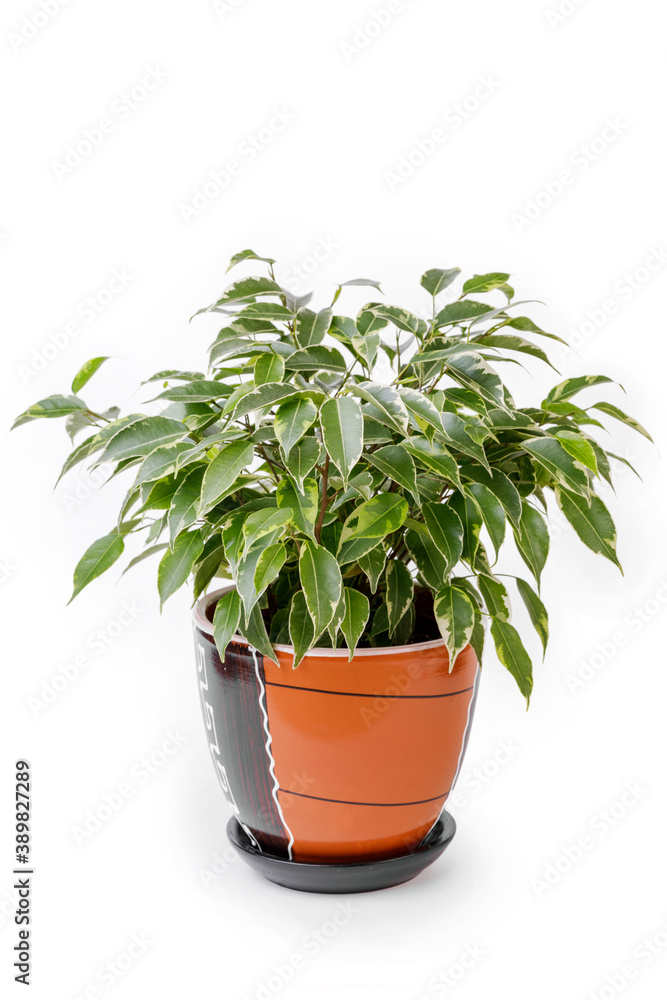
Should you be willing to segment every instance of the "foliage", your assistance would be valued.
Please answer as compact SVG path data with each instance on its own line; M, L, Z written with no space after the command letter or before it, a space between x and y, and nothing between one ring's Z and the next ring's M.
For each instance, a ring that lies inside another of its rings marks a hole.
M192 576L196 599L217 576L233 580L237 589L218 604L213 624L220 649L238 632L269 658L274 642L291 643L296 649L295 666L313 645L367 646L403 645L443 635L452 662L469 642L481 658L487 621L499 655L528 701L532 686L531 660L511 620L510 594L496 566L507 535L511 535L535 583L513 578L540 641L546 649L549 620L538 590L550 543L544 515L549 490L585 545L618 565L614 522L594 489L599 480L611 481L609 455L591 434L602 414L649 434L613 404L601 402L583 409L573 400L582 390L611 381L602 375L569 378L555 386L538 406L518 408L492 364L532 357L550 364L544 349L524 335L560 340L519 313L507 273L478 274L464 283L459 298L442 305L438 298L459 278L459 268L429 270L420 281L431 303L428 320L402 308L370 300L353 319L335 311L344 286L338 286L329 307L316 311L276 283L272 261L245 250L229 266L250 259L268 264L268 276L235 280L204 313L219 314L225 323L211 346L208 372L164 370L146 381L161 384L160 415L95 413L78 394L107 358L91 359L74 378L71 395L47 397L26 409L14 426L42 418L65 417L70 435L85 435L66 461L63 474L81 462L110 464L132 477L115 526L91 545L75 569L74 595L120 559L127 537L142 532L146 550L129 564L159 553L158 584L161 605ZM498 307L483 300L494 293L506 301ZM380 292L378 283L358 279L346 285L368 285Z

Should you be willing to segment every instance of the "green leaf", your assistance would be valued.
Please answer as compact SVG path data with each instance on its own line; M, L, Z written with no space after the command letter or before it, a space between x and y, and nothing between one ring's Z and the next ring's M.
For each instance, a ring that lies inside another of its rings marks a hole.
M379 580L385 567L386 554L384 549L381 545L377 545L372 549L360 557L358 561L359 566L368 578L372 595L376 593Z
M258 295L278 295L282 292L280 286L270 278L264 277L248 277L233 283L226 289L216 304L217 306L249 300Z
M468 352L460 352L446 361L446 371L452 378L463 386L475 392L485 400L495 406L506 409L502 380L481 355L473 351Z
M258 302L247 306L237 317L237 320L258 320L281 321L291 321L294 317L294 312L285 306L268 302Z
M460 268L456 267L449 269L431 269L424 273L420 279L420 283L434 298L451 284L461 272Z
M158 587L161 609L167 599L185 583L197 559L203 550L204 542L200 531L187 532L179 536L174 544L173 551L167 550L158 567Z
M343 372L347 371L347 363L340 352L336 348L320 345L296 351L286 359L285 365L288 370L301 371L322 371Z
M296 328L295 337L298 347L307 348L320 345L331 325L333 312L331 308L326 308L317 313L308 309L301 309L298 313L296 319Z
M465 496L457 492L448 499L448 505L458 516L463 527L464 539L463 557L473 566L480 542L480 534L483 521L476 503L470 496Z
M437 549L444 559L446 565L445 576L451 572L461 557L463 550L464 531L462 523L456 511L450 506L446 504L428 503L423 505L422 509L430 538Z
M383 538L388 534L398 530L403 524L408 513L408 504L404 499L396 494L382 493L357 507L347 519L341 537L341 545L351 539L360 539Z
M289 616L289 629L290 641L294 649L293 669L297 668L305 655L313 645L316 637L314 624L309 611L303 591L297 591L292 598Z
M183 453L190 450L191 445L185 442L175 442L168 445L159 446L149 453L140 466L134 483L135 487L148 482L154 482L176 472L178 459Z
M241 623L240 630L246 641L260 653L265 658L273 661L279 666L276 654L270 641L267 633L266 628L259 606L255 603L250 614L246 619L245 623Z
M502 325L525 332L532 333L543 336L561 343L567 346L567 342L562 338L556 335L544 331L531 320L527 317L516 317L505 320Z
M320 443L313 437L306 437L293 446L286 460L286 468L293 477L299 490L303 493L303 483L305 479L317 463L320 453Z
M445 586L436 594L434 602L434 614L449 656L449 672L451 673L458 655L468 644L472 635L474 624L474 607L468 595L459 588L451 586Z
M174 494L169 511L167 521L171 544L173 544L180 532L192 526L198 517L198 508L205 469L204 467L197 467L189 472Z
M525 339L518 336L493 333L494 334L483 334L475 338L475 343L482 347L491 347L523 353L536 358L544 362L556 370L552 364L546 352L536 345Z
M629 426L639 433L646 437L649 441L653 442L653 439L647 430L633 418L626 414L616 406L607 402L603 402L592 405L591 409L596 409L607 415L612 417Z
M254 370L254 377L255 387L268 383L281 383L284 376L285 370L285 360L279 355L271 351L261 355L255 363Z
M260 597L267 588L278 576L287 558L287 548L282 542L277 542L262 551L255 570L254 581L255 589Z
M224 447L207 468L203 481L199 514L203 514L215 506L224 493L233 485L241 472L252 460L254 453L254 445L247 441L234 441Z
M549 637L549 627L548 614L544 605L538 596L528 583L522 579L517 577L516 582L517 588L522 599L527 609L529 616L534 627L538 634L545 654Z
M388 617L390 637L393 637L400 622L412 603L414 594L414 584L407 566L401 560L391 559L387 561L385 573L386 589L385 597Z
M244 541L243 557L245 558L256 543L261 539L278 531L282 534L283 530L292 520L293 512L291 507L274 508L268 507L251 513L244 521L242 530Z
M593 494L590 506L578 496L565 490L557 489L556 496L559 506L583 543L594 552L603 555L617 566L623 572L616 553L616 531L614 523L609 512L601 499Z
M415 435L405 441L403 446L406 451L417 459L421 465L460 487L458 464L446 447L436 441L431 442L426 438Z
M511 275L505 273L493 272L481 275L476 275L472 278L466 281L463 286L463 294L466 295L473 293L485 293L503 287Z
M95 541L86 551L75 568L73 581L74 587L69 603L91 582L111 567L121 555L124 549L124 543L122 537L115 531Z
M591 443L579 434L567 429L557 429L555 434L565 450L574 458L583 464L597 475L598 471L596 453Z
M549 552L549 533L543 517L528 502L523 502L522 516L519 529L514 531L515 540L520 554L527 565L531 570L539 587L541 575Z
M417 418L439 431L443 431L441 414L431 401L422 393L417 390L404 386L398 386L398 391L406 406Z
M276 262L273 259L259 256L253 251L248 249L233 255L228 266L227 271L231 270L236 265L246 260L257 260L272 265Z
M557 438L549 437L528 438L522 442L522 446L526 452L548 471L555 480L567 489L588 498L590 492L588 479L585 468L581 462L570 455Z
M530 658L523 645L516 629L509 623L496 619L491 620L491 632L499 660L509 671L515 679L520 690L529 706L533 684L532 665Z
M234 418L238 419L251 411L266 408L304 394L303 390L290 384L280 383L266 383L243 394L234 408Z
M109 358L105 356L94 358L86 362L81 368L73 380L71 388L75 395L80 391L103 364Z
M497 559L500 548L504 540L506 523L504 509L495 496L487 487L479 483L472 483L465 486L465 493L472 497L476 503L492 541Z
M165 399L176 402L196 403L206 402L230 395L230 388L220 382L211 380L196 380L185 384L170 386L153 400Z
M179 441L189 435L188 427L181 422L162 416L154 416L140 419L118 430L109 441L100 459L100 464L110 460L121 461L130 458L146 456L158 447Z
M370 615L370 605L367 597L359 591L345 587L344 594L345 613L340 627L350 651L349 662L353 658L357 644L365 629Z
M441 415L442 433L445 441L449 446L476 460L490 472L491 470L483 447L474 441L466 429L466 422L456 414L445 411Z
M434 324L436 329L446 325L463 324L480 316L493 311L489 305L471 300L450 303L446 306L437 314Z
M317 482L313 479L304 479L302 492L298 490L295 483L287 476L278 485L276 493L278 508L286 508L291 510L292 522L299 531L315 541L314 530L317 519L319 507L319 491Z
M605 376L579 376L581 377L570 378L563 381L553 388L542 403L542 408L548 408L550 403L567 400L580 391L585 388L600 384L613 382L613 380Z
M521 499L519 492L509 478L498 469L494 469L490 472L481 467L473 465L464 465L460 470L462 478L481 484L493 493L499 501L508 517L515 527L519 526L522 512Z
M397 391L390 386L377 384L369 381L365 381L348 388L351 393L359 396L374 405L382 414L383 422L386 422L404 436L408 436L409 422L409 416L405 404Z
M340 569L336 558L325 548L307 540L303 545L299 562L299 569L301 584L304 591L309 612L313 620L316 635L319 636L333 620L342 594L342 581Z
M28 409L18 416L12 425L11 429L36 418L57 418L69 415L78 411L87 409L86 404L76 396L51 395L28 407Z
M282 404L278 409L275 416L274 425L277 439L282 449L285 458L289 457L292 448L300 440L316 420L318 411L311 399L301 398Z
M402 445L389 445L372 452L368 452L364 457L374 466L394 481L409 491L419 504L419 493L414 462L409 452Z
M216 605L213 620L213 630L215 643L221 660L224 662L226 649L232 637L237 631L241 617L241 600L236 590L230 590L219 599Z
M433 592L437 592L447 583L449 572L448 563L428 537L424 538L418 531L410 529L406 532L405 537L406 544L415 564L425 583Z
M351 345L354 351L358 354L370 374L376 362L378 349L380 345L380 336L378 332L364 335L358 334L354 335L351 339Z
M478 578L479 587L489 613L493 617L508 623L511 619L511 606L508 593L505 587L497 578L482 574Z
M350 472L358 462L363 450L364 434L363 418L361 408L357 400L347 397L335 397L327 400L320 409L320 421L324 443L327 451L341 475L346 489Z
M427 329L427 323L408 310L398 307L376 303L372 303L367 307L375 315L392 323L399 329L409 333L423 335Z

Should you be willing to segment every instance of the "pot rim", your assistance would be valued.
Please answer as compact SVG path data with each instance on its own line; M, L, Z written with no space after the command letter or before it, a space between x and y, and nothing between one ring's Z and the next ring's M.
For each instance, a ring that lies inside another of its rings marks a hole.
M206 616L206 610L211 603L230 591L235 589L232 584L207 594L199 599L192 610L192 615L195 625L202 631L209 635L213 636L213 629L212 624ZM438 648L445 646L444 639L440 639L401 646L396 646L363 648L358 651L359 655L368 656L416 653L420 651ZM315 647L308 651L308 656L349 658L349 649L345 648L336 649L325 647ZM294 648L290 644L272 643L274 649L281 652L294 653ZM241 636L236 634L231 637L230 641L247 644L247 640Z

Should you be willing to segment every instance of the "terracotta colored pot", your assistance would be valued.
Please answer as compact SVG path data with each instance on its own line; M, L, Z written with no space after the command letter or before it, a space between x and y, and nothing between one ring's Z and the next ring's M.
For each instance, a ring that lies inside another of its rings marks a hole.
M350 863L400 857L416 850L438 821L461 767L472 720L479 675L477 659L470 645L458 657L450 674L448 655L441 640L407 646L359 650L350 663L346 649L313 649L294 672L292 647L275 645L280 667L253 650L241 637L233 637L222 663L213 640L211 621L220 590L201 599L194 611L199 685L210 750L225 796L254 849L297 862Z

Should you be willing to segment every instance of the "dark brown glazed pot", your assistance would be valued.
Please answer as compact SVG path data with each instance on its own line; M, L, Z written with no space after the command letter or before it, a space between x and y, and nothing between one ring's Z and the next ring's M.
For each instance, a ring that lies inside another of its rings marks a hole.
M441 639L410 646L360 649L349 663L347 649L313 649L294 672L292 647L275 645L280 667L260 654L239 637L232 638L222 662L214 642L211 622L216 600L226 591L218 591L199 600L194 613L199 687L211 754L224 793L253 850L285 860L333 865L397 858L416 851L436 825L459 772L469 736L479 676L478 661L470 645L458 656L450 674L448 654Z

